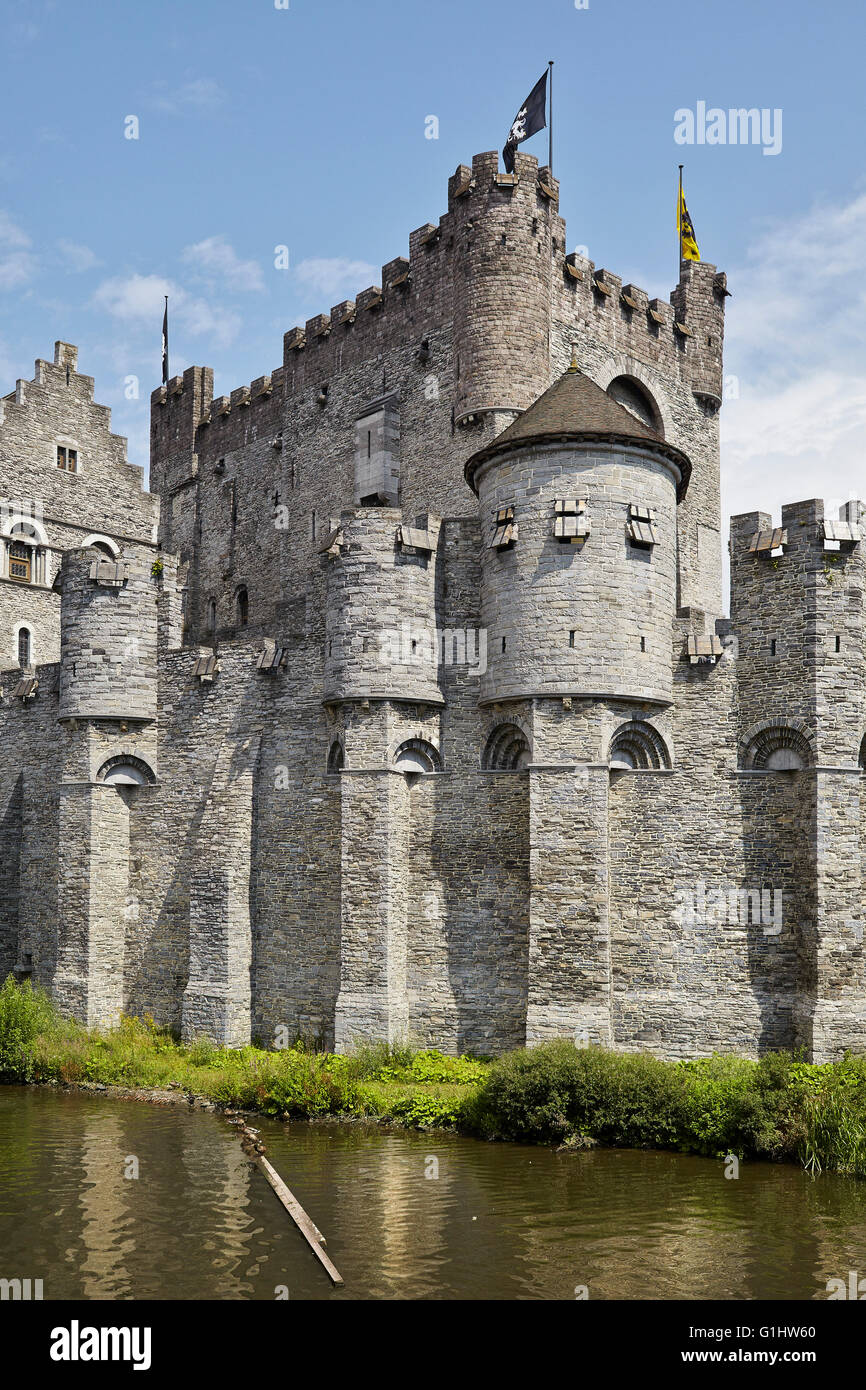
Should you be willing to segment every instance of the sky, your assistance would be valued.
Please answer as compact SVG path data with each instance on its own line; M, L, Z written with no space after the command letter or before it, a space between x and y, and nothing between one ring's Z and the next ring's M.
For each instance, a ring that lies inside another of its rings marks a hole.
M860 0L729 0L725 5L663 0L312 0L1 0L0 121L0 395L62 339L79 344L79 369L96 378L96 399L112 408L112 429L128 437L130 461L146 466L150 390L159 383L162 295L171 295L171 374L194 362L214 366L217 394L249 382L281 363L283 331L380 280L380 265L408 251L408 233L446 211L448 175L478 151L501 148L517 109L551 58L554 62L554 161L570 248L585 247L595 263L667 300L678 266L675 223L677 164L683 162L686 194L702 256L727 272L726 397L722 411L723 504L727 514L823 495L833 506L866 492L866 300L865 7ZM767 138L762 143L678 143L674 135L701 102L705 109L757 108L767 112ZM546 161L546 131L523 146Z

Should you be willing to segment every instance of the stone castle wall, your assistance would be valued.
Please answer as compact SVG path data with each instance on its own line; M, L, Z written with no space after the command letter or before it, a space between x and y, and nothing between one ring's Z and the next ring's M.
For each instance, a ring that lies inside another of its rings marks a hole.
M486 153L452 176L444 217L410 234L409 255L383 266L382 282L287 333L276 370L215 401L211 368L193 366L152 397L152 495L144 493L68 344L0 404L0 491L41 501L42 582L0 584L0 967L47 984L65 1008L94 1024L145 1011L185 1036L272 1043L279 1029L341 1048L370 1035L485 1053L557 1036L678 1056L801 1045L817 1059L865 1042L861 905L864 698L861 543L828 558L818 502L786 508L787 547L775 558L748 550L769 517L735 518L732 528L733 617L721 619L718 442L725 280L711 265L687 265L668 305L568 250L555 181L523 154L510 181ZM479 473L479 499L464 481L464 466L564 371L571 357L602 390L623 379L648 409L655 429L693 464L684 497L662 457L633 443L560 441L499 455ZM585 498L592 530L582 548L553 538L557 497ZM629 504L654 508L657 543L642 554L626 541ZM23 690L14 630L25 620L35 633L35 689ZM518 536L510 550L491 546L494 511L513 505ZM107 538L124 573L106 584L90 573ZM81 473L64 477L53 454L60 439L78 442ZM135 786L109 780L118 763L139 770ZM797 755L788 770L765 764L782 749Z

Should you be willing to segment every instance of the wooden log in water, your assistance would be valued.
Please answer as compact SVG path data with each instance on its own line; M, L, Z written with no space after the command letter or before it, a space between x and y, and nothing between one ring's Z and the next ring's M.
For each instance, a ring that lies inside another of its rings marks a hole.
M249 1147L245 1150L261 1169L278 1197L335 1285L344 1285L344 1280L323 1248L326 1244L325 1238L265 1156ZM241 1126L242 1133L246 1131L246 1126Z

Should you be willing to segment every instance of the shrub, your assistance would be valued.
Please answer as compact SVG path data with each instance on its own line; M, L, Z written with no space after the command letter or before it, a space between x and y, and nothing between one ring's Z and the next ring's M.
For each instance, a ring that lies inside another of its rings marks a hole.
M422 1128L435 1127L456 1128L462 1119L463 1103L460 1097L430 1094L418 1094L397 1099L389 1104L386 1114L391 1118L398 1119L410 1128Z
M798 1098L792 1086L793 1059L787 1053L769 1054L758 1063L737 1057L719 1055L677 1064L684 1079L683 1142L690 1150L710 1155L756 1153L769 1158L782 1157L794 1147L794 1115Z
M48 996L39 988L34 989L29 981L18 984L10 973L0 988L0 1075L7 1079L29 1080L33 1072L32 1045L39 1034L55 1026L57 1016Z
M356 1080L391 1079L402 1078L412 1062L414 1055L412 1047L408 1043L399 1044L383 1042L358 1043L346 1059L352 1078Z
M484 1063L466 1056L452 1057L435 1050L427 1050L416 1053L407 1069L407 1079L419 1081L467 1085L479 1083L486 1074L487 1068Z
M670 1064L641 1054L619 1054L596 1048L579 1049L563 1041L500 1057L464 1110L464 1122L475 1133L530 1142L573 1141L583 1135L607 1145L671 1148L717 1156L729 1153L771 1159L800 1159L813 1173L824 1169L866 1176L866 1058L848 1056L833 1065L812 1066L785 1052L770 1053L757 1062L725 1055Z
M526 1142L560 1142L572 1132L587 1134L605 1144L634 1146L675 1146L681 1134L683 1083L673 1067L645 1054L618 1054L599 1048L580 1049L564 1039L506 1055L491 1065L475 1099L467 1107L467 1123L478 1133Z
M187 1049L187 1058L190 1064L195 1067L202 1067L213 1065L217 1055L217 1047L210 1038L205 1035L195 1039Z

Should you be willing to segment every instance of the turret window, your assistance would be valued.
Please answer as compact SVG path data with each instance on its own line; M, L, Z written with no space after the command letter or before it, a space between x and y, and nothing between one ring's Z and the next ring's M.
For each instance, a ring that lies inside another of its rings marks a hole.
M628 537L633 545L643 548L650 548L657 543L657 536L655 526L656 515L654 510L633 504L629 506L628 527Z
M493 538L491 542L491 547L500 550L512 547L517 539L518 529L514 519L514 506L509 506L498 509L495 514L495 528Z
M97 772L95 781L110 785L130 787L152 785L155 781L154 773L148 764L137 756L126 754L119 754L108 759Z
M18 663L22 670L30 666L32 649L31 638L31 632L26 626L19 629L18 638Z
M398 771L405 773L412 781L418 775L438 772L442 770L442 761L438 750L428 741L418 738L410 738L397 749L394 755L394 765Z
M794 771L810 766L814 760L809 740L803 730L793 725L777 725L767 722L754 728L740 740L741 757L740 766L745 769L764 771Z
M327 766L327 772L332 775L338 774L343 770L345 763L345 758L343 746L339 740L335 740L332 744L328 753Z
M237 623L239 627L244 627L248 625L249 617L249 600L246 588L241 588L238 593L236 599Z
M585 499L555 499L554 508L555 517L553 533L557 540L566 543L579 544L585 541L590 532L590 523L587 513L587 504Z
M643 424L655 433L664 437L664 431L658 406L646 388L633 377L621 376L614 379L607 388L607 394ZM637 303L629 297L625 301L629 308L637 308ZM649 314L657 322L663 322L663 318L657 320L651 309Z

